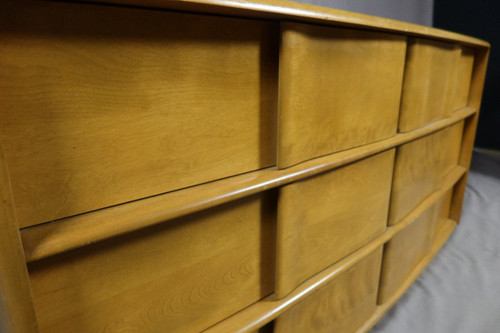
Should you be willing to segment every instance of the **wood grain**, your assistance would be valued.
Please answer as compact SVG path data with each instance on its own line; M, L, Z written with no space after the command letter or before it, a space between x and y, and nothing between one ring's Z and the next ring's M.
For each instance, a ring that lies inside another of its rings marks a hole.
M11 185L0 140L0 257L0 332L11 333L34 333L38 332L30 283L16 217L16 213L13 203Z
M452 107L452 111L458 110L468 105L468 100L470 87L472 76L472 72L474 61L474 49L467 47L461 47L460 52L461 50L460 58L456 70L455 69L456 74L454 96Z
M381 274L380 290L378 300L380 304L386 302L407 278L421 260L429 254L434 243L435 226L441 219L448 220L449 216L452 190L450 189L432 206L430 207L404 229L394 236L384 247L384 251Z
M272 188L283 185L321 173L397 146L446 127L474 114L476 110L472 108L465 108L444 119L414 131L398 134L394 137L371 144L319 158L285 169L278 170L271 168L241 175L141 200L96 211L28 228L22 229L21 234L27 260L33 261L72 249L80 247L122 234L157 224L179 217Z
M278 168L285 168L309 159L366 144L387 138L396 134L405 52L405 37L373 32L333 28L286 22L281 24L282 34L280 54L279 95Z
M229 317L206 330L205 333L249 332L263 326L276 318L290 308L339 276L385 243L402 230L419 216L423 212L436 203L445 193L449 191L458 180L463 176L466 171L465 167L457 166L443 179L440 189L429 196L414 210L409 214L399 223L393 226L389 226L383 234L356 251L308 279L289 294L283 298L277 299L274 294L260 301ZM453 225L457 224L452 222Z
M277 25L269 22L103 6L95 6L48 2L7 0L0 3L0 39L3 51L0 56L0 132L9 168L20 227L25 227L201 183L274 165L276 157L277 49Z
M84 2L103 3L155 8L162 8L178 10L206 12L216 14L254 17L279 20L290 19L297 21L318 23L325 25L344 26L373 29L411 35L423 36L454 41L458 41L468 44L485 47L489 47L489 43L476 38L425 26L379 17L312 5L280 0L161 0L80 0Z
M40 332L96 332L113 331L166 332L189 332L200 331L272 293L274 288L275 194L266 193L248 198L180 219L170 224L151 228L82 249L33 263L29 267Z
M409 38L402 92L399 125L399 131L404 132L415 129L436 120L449 116L453 111L457 74L460 58L460 48L455 44L439 42L429 39Z
M414 269L400 287L393 293L392 297L383 304L377 306L377 309L373 315L357 331L357 333L368 333L371 329L397 301L418 277L433 259L437 253L445 243L453 231L457 224L457 222L450 219L446 220L441 220L436 226L435 239L430 254L425 257Z
M398 147L396 153L393 183L389 213L389 225L396 224L428 195L439 187L442 177L452 168L458 164L461 145L461 140L463 128L463 121L430 135Z
M306 279L336 262L381 235L386 230L394 157L393 149L321 175L280 187L278 206L277 253L276 298L284 297Z
M376 309L376 302L382 253L382 247L378 249L332 281L284 313L275 320L275 333L310 332L341 332L346 333L353 332L365 322L373 313Z

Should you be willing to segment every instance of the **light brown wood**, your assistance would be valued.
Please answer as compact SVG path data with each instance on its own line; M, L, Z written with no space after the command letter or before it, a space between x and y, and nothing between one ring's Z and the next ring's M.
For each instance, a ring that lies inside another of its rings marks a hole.
M293 306L313 293L320 288L328 283L353 266L389 240L396 234L402 230L423 212L434 204L463 176L466 171L463 167L457 166L445 177L439 190L429 196L413 211L399 223L393 226L389 226L383 234L356 251L315 275L297 287L289 294L283 298L277 299L274 294L254 304L231 316L208 329L206 332L211 333L242 332L250 332L268 323Z
M479 110L481 102L489 54L489 49L477 49L474 60L474 68L470 88L469 101L469 105L476 107ZM475 113L464 122L464 130L461 150L459 164L469 169L471 161L472 154L477 128L479 113ZM467 174L457 185L454 191L450 216L454 221L459 221L460 219L467 180Z
M282 30L280 60L278 168L285 168L312 158L363 145L390 137L396 134L405 51L405 38L401 36L372 32L325 27L286 22L281 24Z
M301 181L280 188L278 206L276 298L284 297L305 280L353 252L382 234L386 230L394 157L393 149L338 169Z
M200 331L272 293L274 285L275 200L274 193L267 193L251 197L180 219L170 224L156 227L33 263L29 268L40 332L100 332L104 331L177 332Z
M430 254L425 257L415 268L396 292L392 296L392 297L383 304L377 306L377 309L370 319L366 321L362 327L356 333L368 333L370 330L396 302L418 277L427 266L430 263L437 253L445 243L453 231L457 224L456 221L449 219L447 220L442 220L436 225L436 229L434 241Z
M375 312L382 253L382 248L380 247L348 270L284 313L275 320L275 333L310 332L341 332L346 333L353 332L359 327Z
M13 203L11 186L8 171L6 166L0 140L0 257L0 332L11 333L34 333L38 332L32 296L31 288L27 270L16 217L15 209Z
M399 131L404 132L418 128L433 121L449 116L453 112L457 74L457 69L460 63L460 48L455 44L439 42L429 39L409 38L403 86L399 124Z
M435 204L430 207L404 229L393 237L384 247L384 252L381 273L380 289L378 301L381 304L385 303L404 282L420 261L429 254L434 242L435 226L441 219L448 220L450 210L450 206L452 191L448 190Z
M274 165L276 157L277 41L277 25L271 22L216 17L102 6L7 0L0 3L0 39L3 51L0 56L1 79L0 84L0 131L9 168L20 227L25 227L197 184Z
M420 36L424 36L454 41L458 41L468 44L485 47L489 47L489 43L479 39L447 31L390 19L329 8L281 0L82 0L82 2L104 3L156 8L164 8L177 10L196 11L227 15L231 15L283 20L290 19L298 21L319 23L325 25L344 26L373 29Z
M459 62L455 71L456 73L454 96L452 107L451 109L454 111L462 108L468 106L468 99L469 95L472 72L474 61L474 49L467 47L461 47L461 52Z
M436 131L457 122L475 113L476 109L466 108L455 113L450 117L413 131L400 134L385 140L302 163L296 166L281 170L267 169L185 189L121 205L60 220L56 222L44 224L21 230L21 234L27 260L33 261L65 251L83 246L125 233L133 231L170 220L174 218L198 211L311 176L366 157Z
M389 214L389 225L396 224L428 195L439 187L442 177L452 168L457 165L460 152L461 140L463 128L463 121L431 135L419 139L401 146L397 148L395 162L393 184Z

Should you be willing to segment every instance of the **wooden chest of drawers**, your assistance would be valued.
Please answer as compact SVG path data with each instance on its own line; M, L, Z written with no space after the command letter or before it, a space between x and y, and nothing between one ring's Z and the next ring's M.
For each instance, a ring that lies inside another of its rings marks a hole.
M439 250L459 220L476 128L489 47L486 42L457 34L379 18L275 0L251 1L107 0L78 3L59 1L7 0L0 3L0 133L1 225L0 242L0 331L5 332L279 332L366 332L392 306Z

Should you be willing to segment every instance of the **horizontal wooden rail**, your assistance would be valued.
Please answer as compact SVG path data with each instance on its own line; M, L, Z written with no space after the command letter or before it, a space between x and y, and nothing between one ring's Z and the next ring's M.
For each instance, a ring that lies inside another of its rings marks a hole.
M22 229L21 234L26 260L30 262L62 252L170 220L247 196L318 174L364 158L416 139L437 131L460 121L476 113L476 108L464 108L455 112L449 117L413 131L398 134L390 138L370 144L310 160L286 169L269 168L232 177L127 203L82 214L43 224Z
M362 327L358 329L358 333L367 333L399 299L413 283L428 265L443 246L458 223L453 220L449 219L441 225L438 225L436 229L435 241L429 254L422 259L410 274L404 282L396 291L393 296L383 304L377 306L375 313L370 318Z
M207 333L240 332L238 333L250 332L259 328L271 321L292 306L329 282L370 254L373 251L381 246L417 218L427 209L435 203L463 177L466 171L465 167L457 166L446 175L440 188L434 192L429 196L409 214L398 223L396 225L388 227L383 234L368 244L312 277L300 285L288 295L280 299L276 299L274 294L248 307L219 323L204 331ZM436 239L440 239L440 233Z
M325 25L336 25L387 31L409 35L415 35L460 42L478 46L489 47L488 43L479 39L451 32L395 20L335 9L277 0L261 0L257 1L247 0L192 0L188 1L182 0L79 0L84 2L101 3L149 8L165 9L200 12L222 15L249 17L255 17L261 19L292 20L317 23Z

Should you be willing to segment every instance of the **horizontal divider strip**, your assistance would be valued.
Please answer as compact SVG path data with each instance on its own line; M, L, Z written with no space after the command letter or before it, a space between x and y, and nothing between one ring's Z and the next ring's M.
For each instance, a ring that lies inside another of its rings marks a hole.
M369 331L397 301L402 296L428 265L439 251L445 243L458 223L454 220L448 219L441 228L438 229L436 235L437 241L435 241L429 254L423 258L410 274L401 286L396 291L393 296L383 304L377 306L375 313L357 330L357 333L365 333Z
M285 169L268 168L183 189L66 218L22 229L21 236L27 262L33 261L99 241L157 224L234 200L283 185L327 171L422 137L458 122L476 113L478 109L467 107L454 112L451 116L410 132L402 133L374 143L313 159Z
M453 187L465 173L467 169L461 166L456 166L445 177L440 188L434 192L428 197L408 215L395 225L387 227L386 231L380 236L366 245L317 274L304 282L288 295L280 299L276 299L274 294L273 294L218 323L204 331L205 333L244 332L250 332L259 328L271 321L292 306L329 282L354 265L393 237L394 235L402 230L436 202L452 187Z
M223 0L122 0L83 0L84 2L113 4L117 5L136 6L143 8L152 8L199 12L223 15L254 17L261 19L290 19L298 21L312 22L327 25L344 26L386 31L423 36L462 42L485 47L489 47L488 43L479 39L447 31L395 20L330 8L320 7L308 4L287 2L285 6L281 1L259 0L260 1Z

